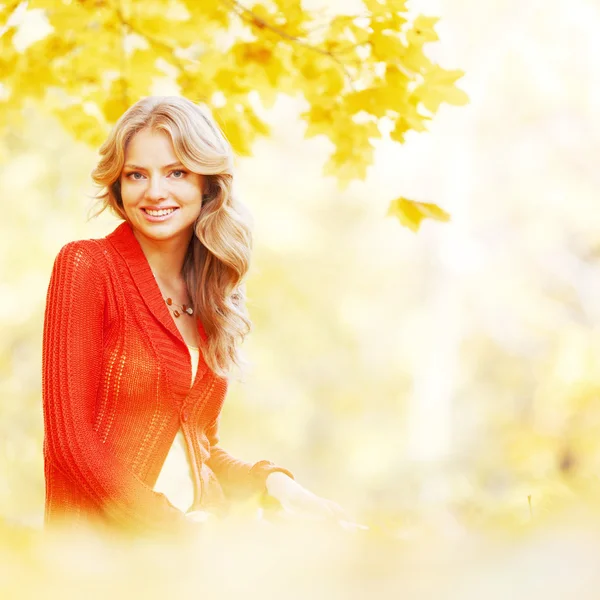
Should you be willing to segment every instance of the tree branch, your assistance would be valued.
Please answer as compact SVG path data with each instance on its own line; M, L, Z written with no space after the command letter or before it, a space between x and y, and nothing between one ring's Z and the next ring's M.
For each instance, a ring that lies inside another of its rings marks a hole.
M259 29L267 29L275 33L284 39L295 43L317 53L328 57L334 61L343 71L351 87L354 89L352 74L348 70L345 64L331 51L320 48L309 43L296 36L290 35L282 29L271 24L246 7L237 0L222 0L230 5L241 18Z

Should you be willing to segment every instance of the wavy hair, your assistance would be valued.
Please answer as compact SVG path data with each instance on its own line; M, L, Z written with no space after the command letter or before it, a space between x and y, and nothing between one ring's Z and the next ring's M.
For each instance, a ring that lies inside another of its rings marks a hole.
M107 209L127 221L121 197L120 181L127 145L135 134L143 129L160 130L169 135L178 158L185 167L191 171L205 176L206 186L200 211L182 268L182 273L192 300L195 313L201 321L208 338L201 348L205 362L216 375L226 377L235 365L238 369L245 364L238 347L252 327L246 308L243 280L249 268L252 240L249 214L233 194L233 152L230 144L207 108L182 97L170 96L149 96L138 101L121 116L100 149L100 160L92 172L92 180L102 188L96 196L99 206L93 216L97 216Z

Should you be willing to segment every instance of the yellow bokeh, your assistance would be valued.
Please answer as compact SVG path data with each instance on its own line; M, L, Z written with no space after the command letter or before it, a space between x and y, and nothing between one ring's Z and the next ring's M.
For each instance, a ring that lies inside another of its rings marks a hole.
M600 142L598 29L600 12L591 2L539 3L414 0L410 10L425 14L407 36L416 44L371 98L374 113L398 94L397 108L378 122L350 118L369 98L360 88L339 100L346 76L324 55L303 54L294 45L267 53L249 40L208 62L205 87L192 67L178 80L187 93L211 97L229 79L234 100L215 112L237 149L237 191L254 216L255 245L247 292L254 329L243 346L252 367L245 383L232 385L223 412L220 441L229 452L250 461L268 458L291 469L305 487L342 504L369 532L338 531L315 523L272 523L256 520L256 505L246 506L195 543L177 548L89 537L52 539L41 534L44 497L41 396L41 337L45 296L53 258L68 240L106 235L118 223L108 215L86 221L95 191L88 177L108 123L98 118L95 104L110 122L124 105L118 73L104 81L109 98L94 91L82 106L58 88L47 97L48 107L28 100L23 110L10 100L0 106L0 196L3 209L0 238L0 598L122 597L207 594L217 597L266 596L325 598L401 597L416 598L595 598L600 458L600 286L597 146ZM51 73L40 57L68 47L70 40L49 37L13 84L36 91L65 77L74 84L119 50L99 38L74 61ZM142 44L131 53L129 85L170 91L176 84ZM282 93L299 84L284 72L288 64L309 80L302 97L265 90L268 110L247 87L281 77ZM15 29L0 37L0 99L20 55L10 50ZM188 53L195 56L223 23L223 3L209 2L211 21ZM290 12L289 30L298 36L307 25L295 2L264 3L257 14L265 16L274 5ZM137 2L123 2L132 21L157 37L160 2L136 21ZM387 38L383 24L375 37L375 52L390 52L401 42ZM157 44L166 57L179 31L171 22ZM43 23L36 17L18 38L25 49ZM346 4L314 2L319 14L350 11ZM423 67L429 76L411 85L402 69ZM408 202L397 219L386 218L393 198ZM188 1L171 4L194 14L199 8ZM195 32L184 26L181 35L190 44ZM70 2L47 1L48 7L70 6ZM419 102L436 115L418 114ZM341 19L333 29L347 31Z

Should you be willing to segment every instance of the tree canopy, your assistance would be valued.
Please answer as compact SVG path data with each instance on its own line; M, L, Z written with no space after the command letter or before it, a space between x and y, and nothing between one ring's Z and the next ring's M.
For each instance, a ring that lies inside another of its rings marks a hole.
M304 9L300 0L202 0L20 0L3 4L0 13L0 129L19 123L25 102L33 101L56 116L74 137L97 147L113 123L136 100L151 93L157 79L168 79L179 93L195 101L204 101L212 110L238 155L250 155L253 140L269 134L269 126L260 115L261 109L272 106L279 92L305 100L301 118L307 123L306 137L322 135L329 139L333 147L323 173L336 177L342 189L354 179L364 179L374 157L374 139L388 138L402 144L408 131L424 131L442 102L459 105L469 102L465 93L454 85L464 72L444 69L429 58L423 47L438 39L435 29L437 18L411 15L404 0L363 0L362 10L344 15ZM415 231L424 217L447 221L448 215L436 205L401 198L391 201L389 214L397 216L401 222ZM22 36L23 27L35 17L37 36Z

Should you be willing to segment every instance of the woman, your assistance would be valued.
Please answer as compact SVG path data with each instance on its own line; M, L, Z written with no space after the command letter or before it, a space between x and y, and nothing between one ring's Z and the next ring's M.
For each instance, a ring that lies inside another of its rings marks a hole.
M180 97L148 97L135 104L121 117L100 150L101 159L91 175L102 188L100 212L108 207L125 221L105 238L71 242L61 249L55 261L48 292L44 326L43 367L44 446L47 524L95 521L143 531L185 531L207 515L224 515L230 500L267 492L288 511L325 517L345 518L339 505L311 493L296 482L289 471L265 460L252 464L235 459L218 445L218 422L232 368L241 364L237 346L251 328L240 287L249 267L251 235L246 216L232 194L233 158L231 147L207 110ZM159 490L167 490L177 450L185 447L181 460L192 492L188 503L180 504Z

